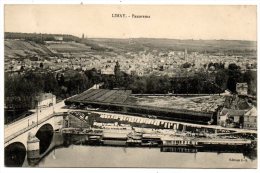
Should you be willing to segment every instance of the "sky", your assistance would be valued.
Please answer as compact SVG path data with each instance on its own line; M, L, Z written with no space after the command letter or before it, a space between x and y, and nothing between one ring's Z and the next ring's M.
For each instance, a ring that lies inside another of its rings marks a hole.
M80 36L84 33L85 36L91 38L137 38L141 37L150 38L163 38L186 39L216 39L239 40L257 40L257 25L256 6L244 5L239 6L235 5L4 5L4 26L5 32L43 33L64 34L70 34ZM111 14L125 14L131 17L125 18L113 18ZM150 15L149 19L139 18L131 18L132 14L139 15Z

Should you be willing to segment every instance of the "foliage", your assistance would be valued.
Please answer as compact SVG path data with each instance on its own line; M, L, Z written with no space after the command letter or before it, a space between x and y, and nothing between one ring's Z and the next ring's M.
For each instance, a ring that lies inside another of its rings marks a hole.
M57 96L57 98L63 99L67 97L84 91L92 85L88 78L85 74L76 71L70 72L66 72L59 74L54 74L50 72L44 73L38 73L29 71L24 74L5 74L5 96L6 100L5 103L7 108L29 109L33 108L33 103L39 93L46 93L50 92Z

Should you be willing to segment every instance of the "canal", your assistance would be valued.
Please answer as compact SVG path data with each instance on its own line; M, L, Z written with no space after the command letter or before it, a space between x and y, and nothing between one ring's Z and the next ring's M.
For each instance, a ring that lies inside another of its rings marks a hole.
M186 150L182 152L171 149L163 150L159 148L120 147L106 146L93 146L87 145L80 139L68 144L67 141L62 143L62 138L54 136L52 145L57 144L60 145L51 149L40 161L35 167L129 167L166 168L237 168L257 168L257 160L256 153L237 153L226 151L222 152L214 151L199 151L195 152ZM25 164L22 166L26 167L29 166Z

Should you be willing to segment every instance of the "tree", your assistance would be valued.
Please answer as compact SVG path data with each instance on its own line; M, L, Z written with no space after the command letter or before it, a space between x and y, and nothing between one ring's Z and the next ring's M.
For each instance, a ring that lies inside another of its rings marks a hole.
M218 70L216 74L215 83L224 91L227 87L228 76L228 72L227 71L223 69L224 70Z
M114 69L114 75L117 77L120 73L120 66L118 61L117 61L115 66Z
M240 70L240 67L233 63L229 65L228 70L228 75L229 77L227 83L227 87L230 91L235 92L236 92L236 85L237 83L242 81L242 74Z
M132 93L140 93L142 94L147 92L147 85L146 80L142 79L144 78L138 78L140 79L137 78L131 85L130 83L130 87L129 85L130 89L134 92Z
M254 95L256 95L257 87L257 72L255 71L248 70L244 73L243 77L243 81L247 83L248 85L248 93Z
M123 75L121 71L120 70L120 65L118 61L117 61L115 66L114 69L114 73L116 81L115 82L117 87L123 86L121 85L124 83L123 79Z
M182 67L185 68L190 68L191 66L191 64L187 62L183 64Z
M85 74L91 82L93 84L95 84L100 83L102 78L100 73L98 72L96 68L92 68L91 70L85 72Z
M45 73L44 76L44 92L51 92L55 95L59 95L60 91L60 89L58 81L55 77L54 74L49 72L50 73Z

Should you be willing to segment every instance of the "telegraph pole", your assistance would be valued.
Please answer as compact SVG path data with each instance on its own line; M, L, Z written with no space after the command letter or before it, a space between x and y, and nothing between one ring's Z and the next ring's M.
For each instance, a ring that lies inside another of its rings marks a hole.
M38 126L38 101L36 99L36 104L37 102L36 106L37 118L37 128Z
M54 115L54 105L53 94L52 95L52 101L53 113Z

